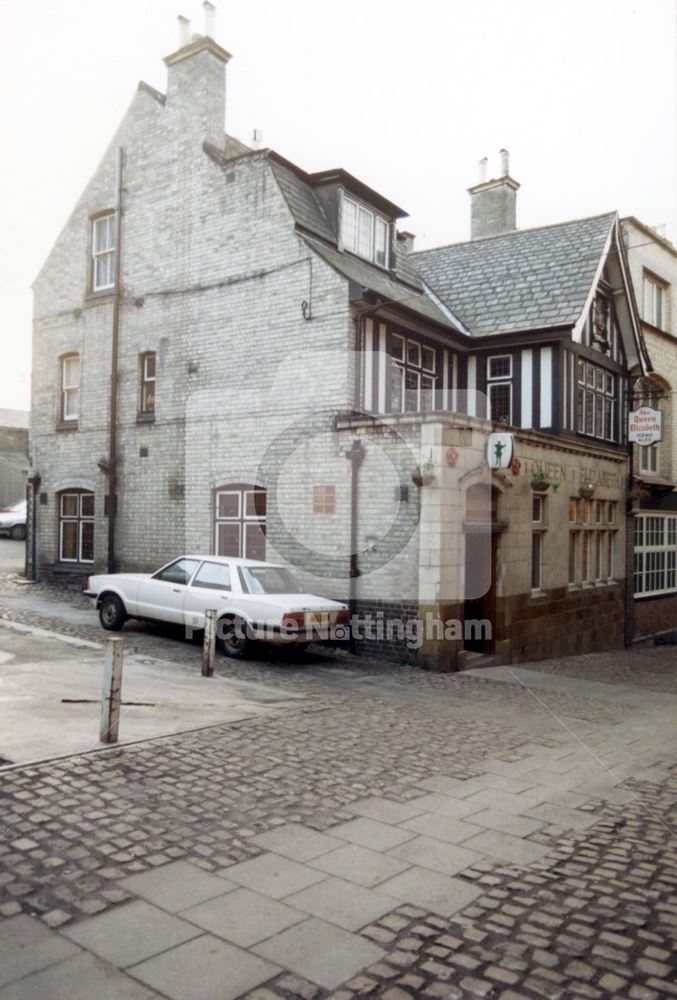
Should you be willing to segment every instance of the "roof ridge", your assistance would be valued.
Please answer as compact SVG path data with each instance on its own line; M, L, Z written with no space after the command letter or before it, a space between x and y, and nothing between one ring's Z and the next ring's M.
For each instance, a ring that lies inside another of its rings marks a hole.
M425 254L456 247L482 244L492 240L515 236L548 229L553 229L609 217L610 219L618 214L616 210L600 213L596 215L583 217L578 219L572 219L557 223L552 223L539 226L534 226L524 229L517 229L502 233L470 240L459 241L417 251L409 256L415 258Z

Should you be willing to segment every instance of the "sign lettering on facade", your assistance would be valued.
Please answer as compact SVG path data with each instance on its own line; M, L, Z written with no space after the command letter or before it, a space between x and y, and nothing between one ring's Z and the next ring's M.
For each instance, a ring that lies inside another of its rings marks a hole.
M641 445L650 445L660 441L662 437L662 411L649 407L642 407L634 411L631 411L628 416L628 433L629 441Z

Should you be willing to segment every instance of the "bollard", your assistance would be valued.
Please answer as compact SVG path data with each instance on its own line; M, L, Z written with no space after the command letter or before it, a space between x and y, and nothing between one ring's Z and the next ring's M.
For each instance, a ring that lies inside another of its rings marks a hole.
M203 677L213 677L214 673L215 640L216 638L216 622L217 610L213 609L205 610L205 622L203 646L202 669L201 673Z
M100 741L104 743L115 743L118 739L124 647L124 639L120 637L106 639L102 701L102 708L100 726Z

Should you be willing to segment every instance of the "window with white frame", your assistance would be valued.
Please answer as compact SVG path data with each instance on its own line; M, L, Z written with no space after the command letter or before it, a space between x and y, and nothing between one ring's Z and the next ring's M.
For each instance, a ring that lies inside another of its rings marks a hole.
M114 264L115 252L115 213L111 213L92 220L92 290L96 292L113 288L115 281L115 268Z
M217 555L261 560L265 560L266 534L266 490L259 487L234 485L221 487L215 494L215 550Z
M640 472L650 474L656 474L658 471L658 444L639 446L639 458Z
M427 412L435 409L435 393L437 382L437 353L435 349L409 337L397 334L391 336L390 408L391 412Z
M634 596L651 596L677 591L677 516L658 513L653 514L640 514L635 516L634 561Z
M78 420L79 416L80 386L80 359L78 354L63 355L60 361L60 393L59 418L61 422L74 422Z
M616 420L617 378L613 373L579 358L577 364L576 409L576 427L579 434L612 441L618 440Z
M344 248L375 263L384 268L388 267L389 249L389 226L386 220L352 199L344 195L342 200L341 221L341 236Z
M572 497L569 502L569 585L573 587L590 586L612 582L615 577L617 553L617 501Z
M643 319L649 324L662 329L664 325L665 315L665 303L667 287L665 283L645 270L643 277Z
M74 563L92 563L94 559L94 493L74 490L62 492L59 496L59 558L61 562Z
M487 392L489 400L490 420L506 424L512 424L512 378L513 372L511 355L500 355L487 358Z
M152 414L155 410L156 357L155 352L146 352L140 356L140 375L141 379L140 394L140 412L144 414Z

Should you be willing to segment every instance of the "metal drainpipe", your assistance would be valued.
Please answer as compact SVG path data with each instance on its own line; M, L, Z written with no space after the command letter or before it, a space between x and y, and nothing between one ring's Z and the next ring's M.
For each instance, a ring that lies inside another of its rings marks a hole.
M39 572L37 563L38 539L38 493L41 482L41 478L37 473L28 479L32 491L31 512L31 556L30 554L31 568L30 578L37 583L39 579ZM30 575L26 573L27 578Z
M356 610L356 581L359 575L359 569L357 549L358 539L358 498L359 470L364 460L366 449L361 439L355 439L350 447L345 453L347 458L351 463L351 510L350 533L350 574L349 603L351 622ZM355 641L351 627L350 632L350 651L355 652Z
M635 502L632 498L630 513L627 509L627 500L625 515L626 536L625 543L625 617L624 644L627 649L633 645L634 635L634 570ZM631 497L635 487L634 466L635 453L633 443L628 439L627 446L629 458L628 483L628 493ZM632 409L635 397L634 390L628 382L629 401L628 411ZM628 434L628 421L625 417L626 424L624 432ZM622 412L619 421L624 419Z
M115 552L117 501L117 396L118 374L118 356L121 292L122 203L123 147L118 147L116 167L115 216L115 259L112 334L111 376L110 389L109 468L108 517L108 551L107 568L109 573L116 572L116 556Z

